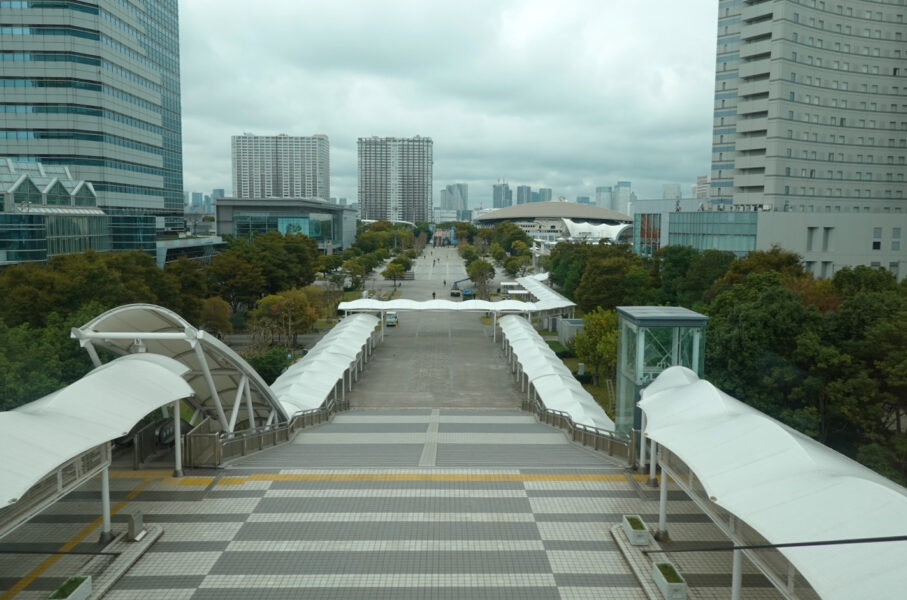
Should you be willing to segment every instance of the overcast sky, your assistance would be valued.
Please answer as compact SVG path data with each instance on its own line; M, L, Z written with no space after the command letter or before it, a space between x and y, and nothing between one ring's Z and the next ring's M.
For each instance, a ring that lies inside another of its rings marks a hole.
M423 135L434 140L434 202L438 203L438 191L451 182L468 182L471 206L491 206L491 185L500 178L515 186L551 187L555 196L594 195L594 187L629 179L640 198L661 197L663 183L681 183L686 197L697 175L709 173L717 4L714 0L498 0L361 0L185 0L180 3L184 173L186 191L231 190L230 136L248 132L260 135L329 135L331 148L331 196L357 200L356 142L358 137Z

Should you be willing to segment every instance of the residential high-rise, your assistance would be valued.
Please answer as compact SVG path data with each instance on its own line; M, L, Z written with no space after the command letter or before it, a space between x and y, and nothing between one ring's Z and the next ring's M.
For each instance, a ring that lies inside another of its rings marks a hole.
M328 201L330 197L330 145L327 135L297 136L282 134L275 136L259 136L249 133L232 137L233 196L237 198L317 198Z
M530 186L521 185L517 187L517 204L527 204L532 202L532 194Z
M96 192L98 205L110 215L156 215L159 228L183 229L183 195L178 8L178 0L146 0L142 2L103 0L96 2L1 2L0 8L0 59L3 65L3 101L0 105L0 156L18 161L67 166L74 179L89 181Z
M512 191L506 182L500 182L493 185L493 208L504 208L512 205Z
M386 138L374 137L358 139L358 205L361 219L369 220L389 219L416 222L432 220L433 143L431 138L416 136L412 138Z
M663 184L663 199L679 199L683 197L681 188L681 184Z
M444 190L441 190L440 205L440 209L447 211L451 210L456 211L464 211L468 209L468 184L464 183L449 184Z
M550 202L552 199L552 188L539 188L539 202Z
M907 136L907 70L903 3L853 0L801 1L719 0L710 202L780 210L826 206L830 211L873 210L874 203L891 203L903 198Z

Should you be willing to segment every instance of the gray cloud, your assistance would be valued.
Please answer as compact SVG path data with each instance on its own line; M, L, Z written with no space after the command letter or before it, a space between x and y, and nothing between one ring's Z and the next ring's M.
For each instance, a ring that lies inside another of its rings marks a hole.
M491 184L502 177L512 184L551 187L558 196L592 195L595 186L630 180L640 197L661 197L661 183L691 184L709 169L716 8L713 0L635 2L626 0L506 1L336 1L264 0L253 3L228 0L193 0L180 6L185 188L198 191L231 186L230 136L248 131L264 135L325 133L331 138L332 195L356 199L356 138L370 136L430 136L434 139L435 190L455 181L468 181L472 203L490 204Z

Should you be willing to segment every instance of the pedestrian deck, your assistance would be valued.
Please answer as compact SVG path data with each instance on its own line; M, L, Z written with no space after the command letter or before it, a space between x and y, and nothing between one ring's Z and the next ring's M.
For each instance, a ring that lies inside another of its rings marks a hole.
M337 415L331 423L300 433L292 442L237 461L218 471L195 471L177 480L164 471L112 471L111 484L115 528L123 529L126 512L141 510L147 522L163 529L163 534L105 597L116 600L140 598L195 599L270 598L609 598L642 600L649 597L611 531L623 514L638 514L651 523L657 522L658 492L611 459L571 443L561 431L542 424L518 409L520 395L477 315L401 314L401 327L389 330L350 397L352 411ZM99 483L93 480L0 542L1 551L98 550ZM42 554L0 554L0 591L29 583L15 598L43 598L67 576L82 570L88 556L66 556L51 564ZM730 597L730 553L669 554L691 584L691 599ZM669 530L674 544L726 545L725 538L683 493L674 490L669 497ZM423 297L443 290L440 279L462 278L462 264L451 251L434 251L441 264L430 264L432 257L416 262L416 281L403 283L407 297ZM747 564L743 598L762 600L780 596Z

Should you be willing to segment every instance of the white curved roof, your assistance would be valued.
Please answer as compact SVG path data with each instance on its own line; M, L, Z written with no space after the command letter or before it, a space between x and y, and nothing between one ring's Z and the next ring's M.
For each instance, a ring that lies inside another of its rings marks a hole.
M332 329L302 358L293 364L275 380L271 388L287 412L291 414L319 408L333 392L336 386L343 378L345 373L361 355L380 320L376 316L365 314L357 314L344 318Z
M152 411L177 400L189 397L194 392L182 377L189 369L175 360L155 354L134 354L121 357L97 368L75 383L42 398L9 411L0 412L0 493L1 504L13 504L30 488L62 464L92 448L127 434L140 419Z
M693 470L713 502L747 523L771 543L779 543L907 535L907 490L891 481L726 394L684 367L672 367L664 372L644 390L639 405L647 417L646 435L674 453ZM824 599L881 598L901 597L907 587L907 542L786 548L779 548Z
M547 272L543 274L519 278L515 280L539 300L535 302L524 302L513 300L507 300L494 302L483 300L452 301L443 299L421 301L406 299L398 299L387 301L371 299L360 299L339 303L338 310L353 311L450 311L512 313L525 313L568 308L576 305L572 302L541 282L547 279Z
M602 239L617 240L620 235L628 228L632 228L632 224L620 224L616 225L606 224L594 224L586 222L578 222L568 218L564 218L563 221L568 230L571 237L597 239Z
M574 377L526 319L513 315L502 317L499 321L502 332L528 380L532 384L545 407L567 413L574 423L598 428L603 430L614 431L615 427L613 422L595 400Z
M237 417L232 415L237 390L243 381L247 381L256 423L263 424L268 420L287 421L288 416L266 383L248 363L216 337L194 327L173 311L159 306L147 304L130 304L109 310L81 327L72 329L72 336L82 343L104 348L118 355L134 353L139 339L147 352L168 356L188 366L187 380L196 394L190 403L209 417L222 422L222 428L226 431L230 430L229 423L242 423L248 419L247 401L237 404ZM208 384L203 365L195 349L197 345L201 347L203 357L211 374L217 394L216 399Z
M541 218L568 218L584 220L622 222L632 222L633 218L625 214L591 205L568 202L552 202L540 202L514 205L495 210L484 214L474 219L477 223L507 220L515 220Z

